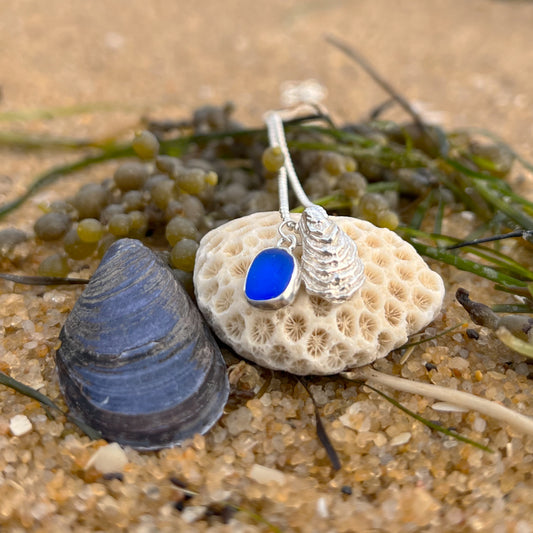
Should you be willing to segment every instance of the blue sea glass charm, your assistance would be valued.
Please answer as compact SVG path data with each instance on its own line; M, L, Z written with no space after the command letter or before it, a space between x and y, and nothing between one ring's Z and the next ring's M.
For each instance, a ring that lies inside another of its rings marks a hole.
M300 270L297 262L288 249L275 247L263 250L255 257L248 270L245 283L245 295L249 303L254 306L265 309L277 309L291 303L294 299L298 291L300 283Z

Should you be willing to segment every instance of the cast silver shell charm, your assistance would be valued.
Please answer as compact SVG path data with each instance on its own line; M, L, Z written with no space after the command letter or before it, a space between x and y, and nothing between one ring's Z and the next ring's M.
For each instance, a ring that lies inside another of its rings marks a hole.
M322 207L315 205L305 209L298 224L298 229L301 236L302 250L301 266L302 278L308 293L321 297L333 303L340 303L351 298L364 283L364 266L358 255L357 247L354 241L332 221Z

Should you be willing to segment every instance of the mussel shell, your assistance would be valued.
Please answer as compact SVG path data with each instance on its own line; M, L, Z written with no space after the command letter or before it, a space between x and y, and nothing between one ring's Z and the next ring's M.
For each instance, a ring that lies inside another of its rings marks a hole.
M112 245L67 319L60 333L61 346L55 354L61 388L70 409L92 427L99 430L104 438L140 449L155 449L175 445L197 433L204 433L221 417L229 392L225 363L219 349L199 312L171 271L153 252L136 240L122 239Z

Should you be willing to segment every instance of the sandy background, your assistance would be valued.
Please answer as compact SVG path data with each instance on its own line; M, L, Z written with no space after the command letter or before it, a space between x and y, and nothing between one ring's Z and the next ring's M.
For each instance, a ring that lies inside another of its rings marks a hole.
M441 112L445 124L452 126L480 126L492 128L519 147L527 149L533 128L533 48L531 44L533 9L532 2L476 0L428 0L290 1L248 2L236 0L193 2L161 0L149 1L68 2L64 0L12 2L3 1L0 20L0 82L3 90L2 111L93 102L126 102L140 107L171 106L181 108L185 114L198 105L233 100L241 118L257 123L265 109L279 104L279 86L282 81L316 78L329 89L328 107L341 118L356 119L385 96L364 73L322 40L326 31L340 36L356 46L406 96Z

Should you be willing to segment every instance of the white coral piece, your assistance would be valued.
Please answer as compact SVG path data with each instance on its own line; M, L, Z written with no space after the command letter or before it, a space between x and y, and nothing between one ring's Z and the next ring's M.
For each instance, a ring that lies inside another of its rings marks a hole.
M250 306L244 294L244 285L247 269L258 252L266 248L276 246L280 221L279 212L254 213L227 223L205 235L197 252L194 279L197 302L202 312L218 336L242 356L265 367L301 374L334 374L349 368L367 365L405 343L409 335L417 332L432 321L441 308L445 287L440 276L431 270L413 248L390 230L378 228L368 222L348 217L331 217L356 242L360 257L365 267L365 280L360 290L350 299L340 304L332 304L317 296L309 295L302 286L293 304L277 310L263 310ZM300 252L298 247L294 252L298 260ZM296 222L300 215L292 215Z

